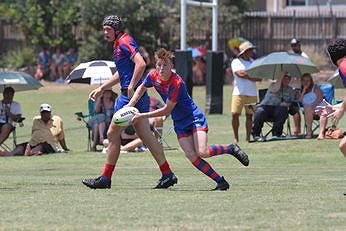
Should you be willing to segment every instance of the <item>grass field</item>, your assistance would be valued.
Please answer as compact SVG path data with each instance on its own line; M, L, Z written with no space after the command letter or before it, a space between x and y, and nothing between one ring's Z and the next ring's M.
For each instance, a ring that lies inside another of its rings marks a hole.
M213 182L193 168L179 149L166 152L167 157L179 180L177 185L167 190L151 190L160 176L159 170L149 152L124 154L120 157L116 173L113 178L112 190L91 190L80 184L83 178L98 176L102 171L105 160L105 154L86 152L86 129L82 123L76 120L73 112L82 111L86 112L87 95L90 90L88 86L74 85L70 86L52 85L37 91L16 93L15 99L21 102L26 119L24 128L18 128L18 142L26 141L30 135L32 117L37 114L39 104L45 102L52 104L54 114L60 115L64 121L67 143L72 151L67 154L60 154L26 158L22 157L0 158L0 230L236 230L346 230L346 196L342 196L346 189L346 161L337 148L338 140L324 140L320 141L304 139L258 143L245 143L243 116L241 123L241 147L250 155L250 166L246 168L230 156L222 156L208 159L215 169L232 183L231 190L224 192L209 192L215 186ZM209 128L209 143L230 143L233 139L230 123L229 103L231 96L231 86L224 86L224 115L208 115ZM204 109L205 91L203 87L194 88L194 98L200 107ZM173 134L168 137L169 144L178 148L177 142ZM337 95L345 95L345 91L338 90ZM346 129L346 122L341 121L340 126ZM166 121L168 126L172 121Z

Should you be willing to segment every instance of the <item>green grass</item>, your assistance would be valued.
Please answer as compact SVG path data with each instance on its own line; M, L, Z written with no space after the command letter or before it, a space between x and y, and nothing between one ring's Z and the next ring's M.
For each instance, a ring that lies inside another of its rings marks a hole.
M80 183L83 178L97 176L101 173L105 160L104 154L86 152L86 130L83 124L75 119L74 111L86 111L86 98L90 88L83 86L63 87L55 85L49 89L42 89L36 92L19 92L15 97L23 106L24 115L27 119L23 128L18 128L18 142L26 141L30 135L31 117L37 114L39 104L45 102L52 103L54 113L60 115L64 120L67 144L73 150L68 154L60 154L26 158L22 157L0 158L0 230L346 230L346 197L342 195L346 190L346 161L337 148L339 140L294 140L259 143L245 143L244 120L241 116L240 146L250 155L250 167L243 167L231 156L219 156L208 160L217 171L232 183L231 190L224 192L212 192L208 190L216 186L213 182L193 168L179 149L165 152L169 161L179 180L178 184L169 190L151 190L160 176L159 170L149 153L122 154L119 160L116 173L113 178L113 187L109 190L89 190ZM209 143L231 143L233 139L230 123L229 103L231 96L231 86L224 86L224 115L208 115L209 128ZM204 109L205 89L200 87L194 89L194 99ZM174 134L168 137L169 144L178 147ZM338 90L337 95L342 95L346 92ZM346 125L343 120L340 125L345 129Z

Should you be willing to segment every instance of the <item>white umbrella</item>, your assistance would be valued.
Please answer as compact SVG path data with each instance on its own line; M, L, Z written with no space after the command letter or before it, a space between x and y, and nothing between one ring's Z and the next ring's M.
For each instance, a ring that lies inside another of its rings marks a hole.
M80 63L77 67L73 69L66 79L66 82L71 83L80 83L93 84L97 84L101 85L102 84L106 81L111 78L111 77L116 71L117 70L114 62L113 61L101 60L95 60L88 62L84 63Z

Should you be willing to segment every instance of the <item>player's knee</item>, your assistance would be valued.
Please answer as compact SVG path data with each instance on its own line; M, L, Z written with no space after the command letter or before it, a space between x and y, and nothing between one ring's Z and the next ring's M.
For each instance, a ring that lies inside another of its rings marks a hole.
M202 158L206 158L211 156L210 155L208 149L205 147L200 147L198 151L198 155Z

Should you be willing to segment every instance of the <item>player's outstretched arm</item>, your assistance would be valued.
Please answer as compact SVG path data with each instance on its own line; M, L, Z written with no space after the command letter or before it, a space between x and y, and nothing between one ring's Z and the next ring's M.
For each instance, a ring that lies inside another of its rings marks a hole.
M131 98L129 103L125 106L133 106L133 107L137 104L138 100L142 97L145 92L147 88L145 87L143 83L136 89L136 91L134 93L133 97Z

